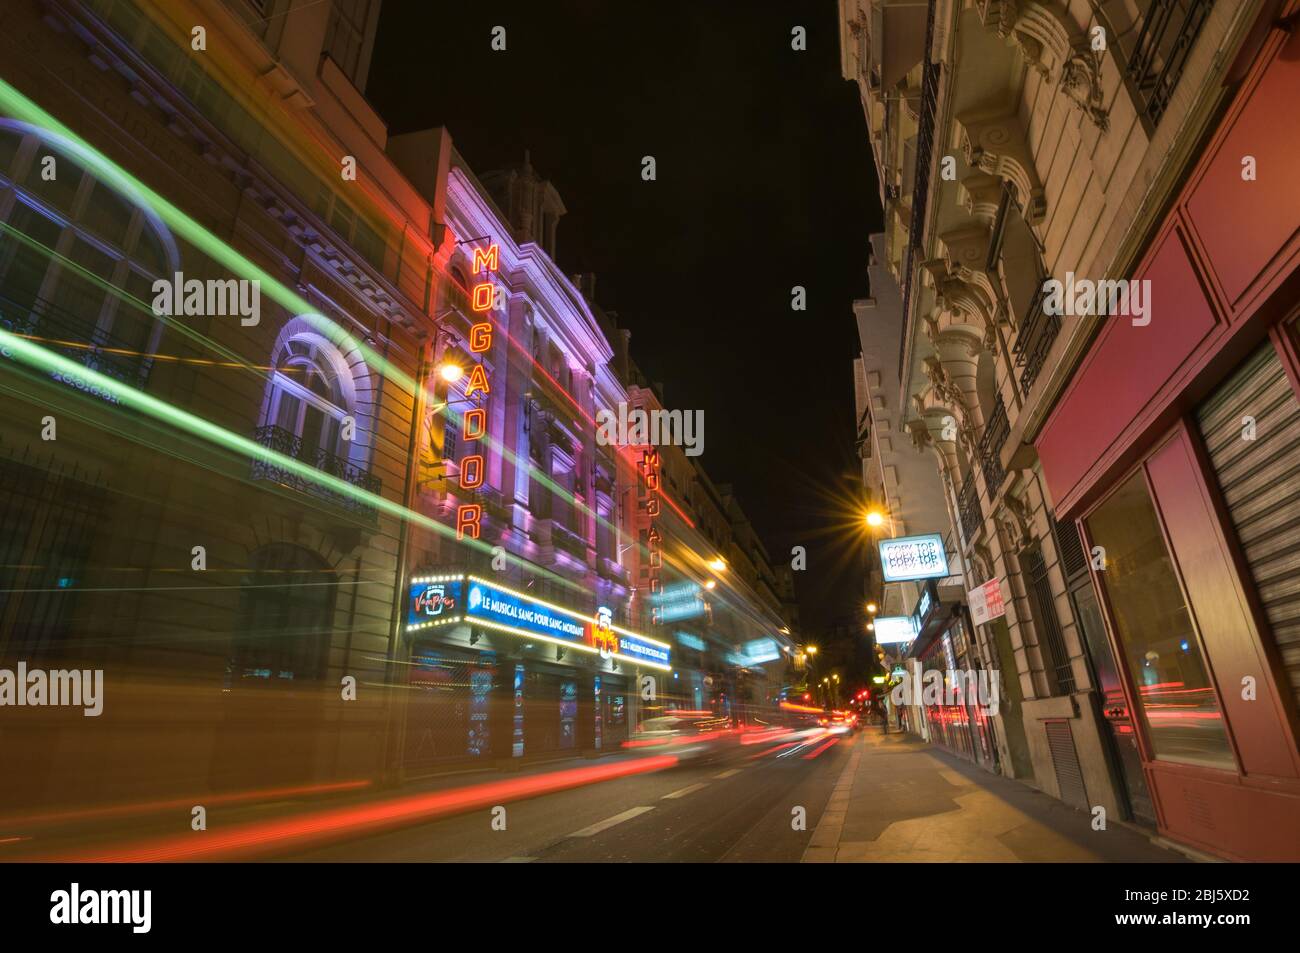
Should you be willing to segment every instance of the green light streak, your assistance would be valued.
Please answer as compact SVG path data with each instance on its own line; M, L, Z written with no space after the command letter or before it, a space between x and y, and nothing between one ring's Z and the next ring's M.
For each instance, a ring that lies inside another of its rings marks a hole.
M414 396L420 390L417 381L328 318L315 312L311 303L243 256L154 190L119 166L9 83L0 78L0 107L16 118L59 136L75 151L77 160L90 168L96 176L133 202L148 205L175 233L233 273L257 281L282 306L315 325L331 342L345 351L359 351L367 364ZM525 459L522 465L541 484L617 533L617 527L564 489ZM263 447L189 414L184 415L235 440L243 440L260 453L268 453ZM488 436L489 446L494 446L518 466L521 457ZM312 474L304 476L324 485L324 479L342 482L291 460ZM72 365L79 375L101 377L80 365ZM164 413L186 414L164 403ZM568 579L534 568L570 585ZM423 520L423 516L399 507L402 512ZM429 520L429 524L447 530L442 524ZM365 493L344 483L353 492Z

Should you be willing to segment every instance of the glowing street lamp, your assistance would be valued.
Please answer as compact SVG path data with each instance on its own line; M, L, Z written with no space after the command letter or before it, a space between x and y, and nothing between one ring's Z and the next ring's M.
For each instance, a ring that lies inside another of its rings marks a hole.
M865 515L865 520L868 526L872 528L878 528L884 524L885 518L884 513L877 509L869 509Z
M464 370L459 364L452 362L448 362L441 365L439 369L439 373L443 380L451 383L457 381L463 376Z
M872 602L867 602L866 608L869 614L875 615L878 611L878 607L876 603Z
M727 566L726 562L720 557L716 557L708 563L708 567L715 572L722 572L726 570Z

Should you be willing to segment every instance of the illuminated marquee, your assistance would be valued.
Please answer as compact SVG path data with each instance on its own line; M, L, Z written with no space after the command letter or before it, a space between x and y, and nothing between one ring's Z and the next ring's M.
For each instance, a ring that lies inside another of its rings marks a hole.
M531 640L541 640L621 661L671 670L671 646L613 624L611 610L599 607L593 617L587 618L575 611L547 603L475 576L449 575L412 579L408 594L407 633L439 625L462 622Z
M474 452L462 456L459 462L459 486L461 490L472 491L482 486L485 479L485 458L482 453ZM466 535L478 540L480 533L482 506L476 502L458 505L456 519L457 540L463 540ZM485 406L478 406L464 412L462 419L462 441L467 445L476 443L487 436L487 415ZM489 319L471 325L467 346L472 354L482 355L490 350L493 338L493 326ZM473 274L494 273L499 270L499 245L493 242L486 250L475 248L473 256ZM478 362L471 370L465 389L466 400L479 395L480 402L492 391L484 365ZM492 308L496 285L487 279L471 288L471 305L474 312L481 313Z

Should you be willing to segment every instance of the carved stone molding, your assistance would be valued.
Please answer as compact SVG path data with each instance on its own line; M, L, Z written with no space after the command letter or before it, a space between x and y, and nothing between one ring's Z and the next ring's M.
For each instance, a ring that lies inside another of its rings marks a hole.
M993 112L987 111L963 113L955 118L960 130L960 146L967 162L972 167L1005 180L1014 188L1027 221L1032 224L1040 223L1045 217L1046 205L1044 190L1018 117L1013 108Z
M978 576L982 583L995 577L995 564L992 554L987 545L982 542L978 542L972 547L970 555L975 564Z
M1056 84L1072 103L1103 132L1108 131L1108 118L1104 108L1100 74L1101 53L1092 51L1087 38L1062 6L1048 0L986 0L980 10L984 24L1014 44L1023 54L1028 64L1049 84Z
M1000 500L995 514L1010 548L1018 554L1033 543L1032 517L1023 501L1009 494Z
M912 439L915 450L922 451L931 445L932 439L928 426L922 418L915 418L906 422L906 427Z
M1060 89L1103 133L1109 130L1108 115L1104 107L1100 73L1101 53L1086 48L1077 52L1062 66Z
M968 214L990 229L995 221L1000 203L1002 190L1002 179L984 172L977 171L961 180L958 184L959 201Z

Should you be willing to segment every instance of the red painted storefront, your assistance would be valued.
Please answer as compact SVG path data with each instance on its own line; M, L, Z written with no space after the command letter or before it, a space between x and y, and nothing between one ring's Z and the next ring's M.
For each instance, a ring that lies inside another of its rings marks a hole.
M1075 519L1088 547L1105 546L1105 569L1093 572L1162 833L1227 858L1300 860L1300 731L1296 701L1300 688L1300 525L1287 523L1292 505L1300 515L1300 486L1270 474L1300 474L1300 353L1296 342L1300 303L1300 34L1274 27L1132 277L1151 280L1150 324L1138 327L1125 317L1108 319L1035 443L1059 519ZM1243 179L1245 157L1253 157L1257 178Z

